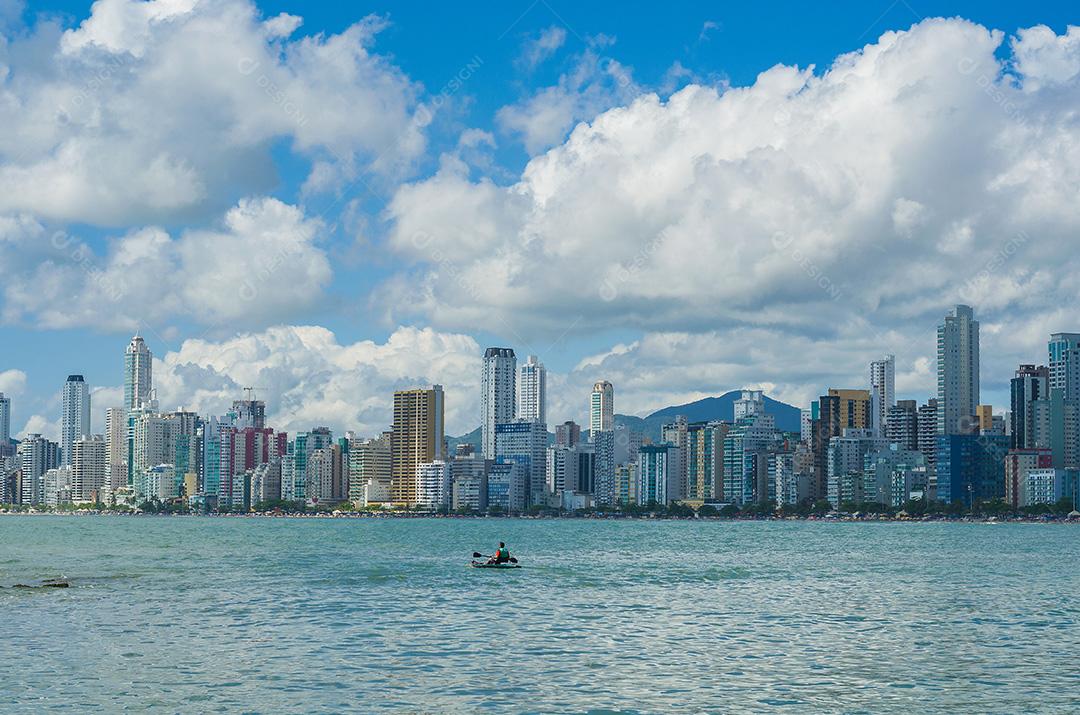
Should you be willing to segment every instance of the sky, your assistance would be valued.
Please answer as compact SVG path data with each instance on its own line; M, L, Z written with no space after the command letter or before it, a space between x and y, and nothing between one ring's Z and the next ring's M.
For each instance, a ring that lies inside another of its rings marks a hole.
M12 398L13 431L59 434L60 385L75 372L93 385L93 431L103 431L105 408L120 405L124 346L137 330L155 353L154 380L160 405L220 414L250 386L267 402L271 424L293 432L321 425L375 435L389 424L392 390L433 383L445 385L448 433L466 433L479 423L480 357L492 344L539 356L549 370L549 421L584 420L589 388L599 378L614 383L617 412L639 414L748 386L802 407L830 387L865 387L869 360L896 354L898 397L924 400L935 393L935 327L952 304L969 303L982 323L982 401L1006 409L1009 379L1019 362L1044 362L1049 332L1079 330L1076 242L1080 235L1080 28L1075 7L1065 3L963 2L715 3L573 3L560 0L458 4L251 2L247 0L101 0L95 3L0 1L0 391Z

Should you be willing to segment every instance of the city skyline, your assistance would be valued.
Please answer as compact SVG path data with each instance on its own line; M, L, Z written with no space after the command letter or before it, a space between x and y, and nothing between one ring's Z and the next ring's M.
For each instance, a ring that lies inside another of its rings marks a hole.
M781 428L761 389L742 389L727 415L697 413L693 420L671 408L658 434L614 420L615 387L607 380L596 381L588 397L588 429L569 420L548 431L544 368L533 355L519 369L513 348L488 347L479 362L481 403L479 436L451 447L445 426L446 396L442 385L394 390L392 422L375 436L318 425L299 431L278 430L253 385L220 416L161 406L152 377L152 351L137 334L124 349L125 405L105 408L105 434L91 434L89 389L81 374L69 375L64 387L63 434L59 444L35 432L13 444L0 444L0 497L26 506L101 503L133 507L154 500L206 509L234 510L275 502L408 508L522 511L528 508L575 509L633 504L715 505L757 509L769 504L803 508L828 502L832 508L869 503L896 510L910 503L977 506L986 503L1026 507L1075 500L1080 466L1080 333L1052 333L1047 340L1047 367L1020 363L1010 381L1010 409L1001 414L980 400L981 324L971 306L956 304L937 323L937 398L895 400L893 355L871 361L864 385L822 388L819 398L799 411L798 429Z
M144 339L136 334L125 349L123 369L123 389L95 387L86 383L81 375L69 375L59 391L60 413L54 423L55 434L43 429L10 432L13 440L29 434L39 434L65 445L72 443L82 434L107 434L108 412L115 409L127 411L158 393L152 381L152 361L157 359ZM479 411L472 425L456 432L446 430L446 436L461 436L480 428L482 446L486 413L492 415L492 450L495 424L517 419L522 399L521 378L529 371L532 409L548 415L547 369L531 354L526 362L518 364L513 348L486 348L475 358L482 378L477 381ZM922 393L898 393L894 388L895 355L869 360L869 370L850 384L867 390L869 401L867 411L876 415L872 422L880 424L890 407L903 400L921 402L936 398L939 425L952 424L950 430L962 432L967 429L962 417L946 417L942 371L945 363L937 362L938 388ZM228 394L209 407L194 411L210 415L240 409L257 395L259 399L259 421L294 427L290 431L302 431L318 425L326 425L338 433L357 432L357 425L335 423L317 414L306 422L283 422L280 415L268 410L266 404L277 404L281 397L265 389L243 386L236 389L248 396L246 400ZM1042 393L1035 391L1035 396L1045 396L1051 387L1066 385L1065 368L1080 371L1080 359L1067 360L1071 350L1080 350L1080 333L1053 331L1042 357L1030 359L1035 364L1047 363L1047 381ZM540 418L552 429L563 420L572 421L588 431L598 405L608 404L597 396L602 383L611 394L612 384L605 380L599 380L585 393L557 403L563 405L577 398L580 413L556 415L556 422ZM977 407L991 407L998 418L1011 412L1015 403L1014 372L1025 368L1029 363L1022 362L1014 366L1005 381L1010 388L1002 405L981 401L976 375L973 401L955 413L978 419ZM974 325L975 357L968 356L967 365L973 360L977 372L982 373L978 325L970 306L958 305L947 313L937 327L939 351L942 355L943 326L952 326L960 309ZM12 397L0 391L0 422L13 426L18 423L17 410L12 414ZM759 382L701 393L700 399L743 390L760 390ZM183 410L192 402L183 399L171 405L154 398L161 411ZM96 393L102 401L118 392L123 395L118 404L90 406ZM387 424L392 422L393 398L387 394L382 397ZM655 405L633 416L640 417L674 405ZM69 419L81 422L85 416L87 428L65 426ZM501 403L499 409L485 412L485 404L497 400ZM407 382L398 389L422 389L424 384ZM809 409L811 400L803 404L787 404L805 410ZM375 437L381 432L380 427L367 436ZM766 390L762 390L769 397L784 402ZM1061 355L1056 361L1045 352ZM629 414L614 408L611 414ZM469 401L468 395L459 395L464 403ZM495 390L496 374L501 384ZM537 419L531 412L527 419ZM953 358L949 365L959 364ZM491 378L492 389L486 387ZM965 366L964 376L970 375Z

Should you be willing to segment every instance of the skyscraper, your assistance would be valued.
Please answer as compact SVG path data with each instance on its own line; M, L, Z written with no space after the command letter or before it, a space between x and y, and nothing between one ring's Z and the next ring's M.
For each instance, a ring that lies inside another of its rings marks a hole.
M845 429L869 429L871 425L871 397L868 390L858 390L829 388L828 394L820 396L816 403L818 417L813 421L812 447L814 458L811 486L811 499L826 499L828 488L828 451L830 440L843 435Z
M895 405L895 357L887 354L883 359L872 361L870 365L870 385L873 428L878 434L884 436L889 408Z
M83 435L90 433L90 396L88 386L82 375L69 375L64 385L62 393L61 460L62 465L67 466L71 465L74 442Z
M46 472L59 466L58 445L46 439L39 434L28 434L18 445L18 454L20 469L20 503L34 505L42 503L44 499L44 476Z
M962 434L971 432L980 398L980 383L979 322L975 320L973 311L968 305L956 305L937 328L938 423L937 428L938 434Z
M512 462L519 465L519 474L525 479L526 497L531 504L543 504L546 500L546 453L548 436L546 426L542 423L526 420L515 420L507 423L499 423L496 427L496 445L495 458L501 462Z
M411 507L416 503L417 467L422 464L444 459L444 396L441 384L430 387L396 391L394 397L393 424L391 438L391 498L394 503ZM511 388L511 404L513 393Z
M0 456L4 456L7 452L10 446L10 399L0 392Z
M1049 368L1045 366L1036 366L1032 364L1021 364L1010 384L1010 406L1012 418L1011 445L1013 449L1034 449L1034 401L1048 396Z
M606 381L599 381L594 384L590 399L590 419L589 426L590 432L614 430L613 393L613 387L611 383Z
M546 423L546 370L543 364L539 362L536 356L529 355L525 364L520 367L517 382L517 417L530 420Z
M898 445L902 450L918 450L919 446L918 408L915 400L901 400L887 410L884 435L889 443ZM936 412L934 418L934 432L936 432Z
M930 487L936 484L937 433L939 409L937 398L929 398L927 403L917 408L917 449L925 457Z
M129 412L139 407L143 401L149 400L152 387L152 354L141 337L137 333L126 348L125 355L124 406Z
M482 390L481 408L482 444L483 457L495 458L495 426L500 423L512 422L515 415L516 356L512 348L491 347L486 350L483 361L481 386Z
M1074 333L1053 333L1048 343L1049 364L1048 369L1048 390L1060 389L1064 391L1063 398L1067 400L1080 399L1080 334Z
M581 430L579 425L572 421L568 421L555 427L555 442L556 446L571 447L581 441Z
M72 467L72 501L87 501L100 496L101 489L106 485L108 476L107 451L106 442L102 435L83 434L74 442L71 461Z
M106 448L106 457L108 465L108 481L111 490L116 490L127 485L127 465L128 453L127 436L128 426L125 408L113 407L106 410L106 430L105 434Z
M350 440L348 452L349 468L349 498L354 504L365 506L371 503L385 502L391 499L392 468L391 455L392 433L384 432L379 438L363 440L354 438Z

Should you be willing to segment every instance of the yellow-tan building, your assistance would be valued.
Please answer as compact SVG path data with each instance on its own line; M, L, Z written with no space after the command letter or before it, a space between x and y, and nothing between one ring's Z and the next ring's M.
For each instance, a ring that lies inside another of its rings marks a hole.
M395 505L410 507L416 503L417 466L444 458L444 394L440 384L431 387L396 391L394 397L393 425L391 435L391 499Z

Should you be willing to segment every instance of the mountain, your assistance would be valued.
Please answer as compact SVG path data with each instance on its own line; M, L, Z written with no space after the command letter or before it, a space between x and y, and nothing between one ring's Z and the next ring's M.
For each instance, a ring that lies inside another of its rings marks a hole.
M656 411L644 418L630 415L615 414L615 423L626 425L632 430L640 432L655 441L659 441L662 425L673 421L676 416L683 415L691 422L715 420L734 421L734 403L741 395L740 391L730 391L718 397L709 397L686 404L666 407ZM801 428L801 412L799 408L765 396L765 412L774 416L778 429L787 432L799 432ZM481 438L481 431L479 427L466 435L447 438L452 453L458 443L469 442L477 446L478 451Z
M470 443L474 446L474 450L477 454L481 452L481 448L482 432L481 427L477 427L472 431L464 435L456 437L448 436L446 438L449 454L452 455L455 453L457 445L463 443Z
M715 420L734 421L734 403L741 395L740 391L730 391L719 397L709 397L682 405L665 407L652 413L644 418L618 414L614 415L616 424L625 424L631 429L642 433L655 441L659 441L662 425L672 422L676 416L683 415L691 422ZM778 430L789 432L799 432L801 428L801 409L765 396L765 412L774 416Z

